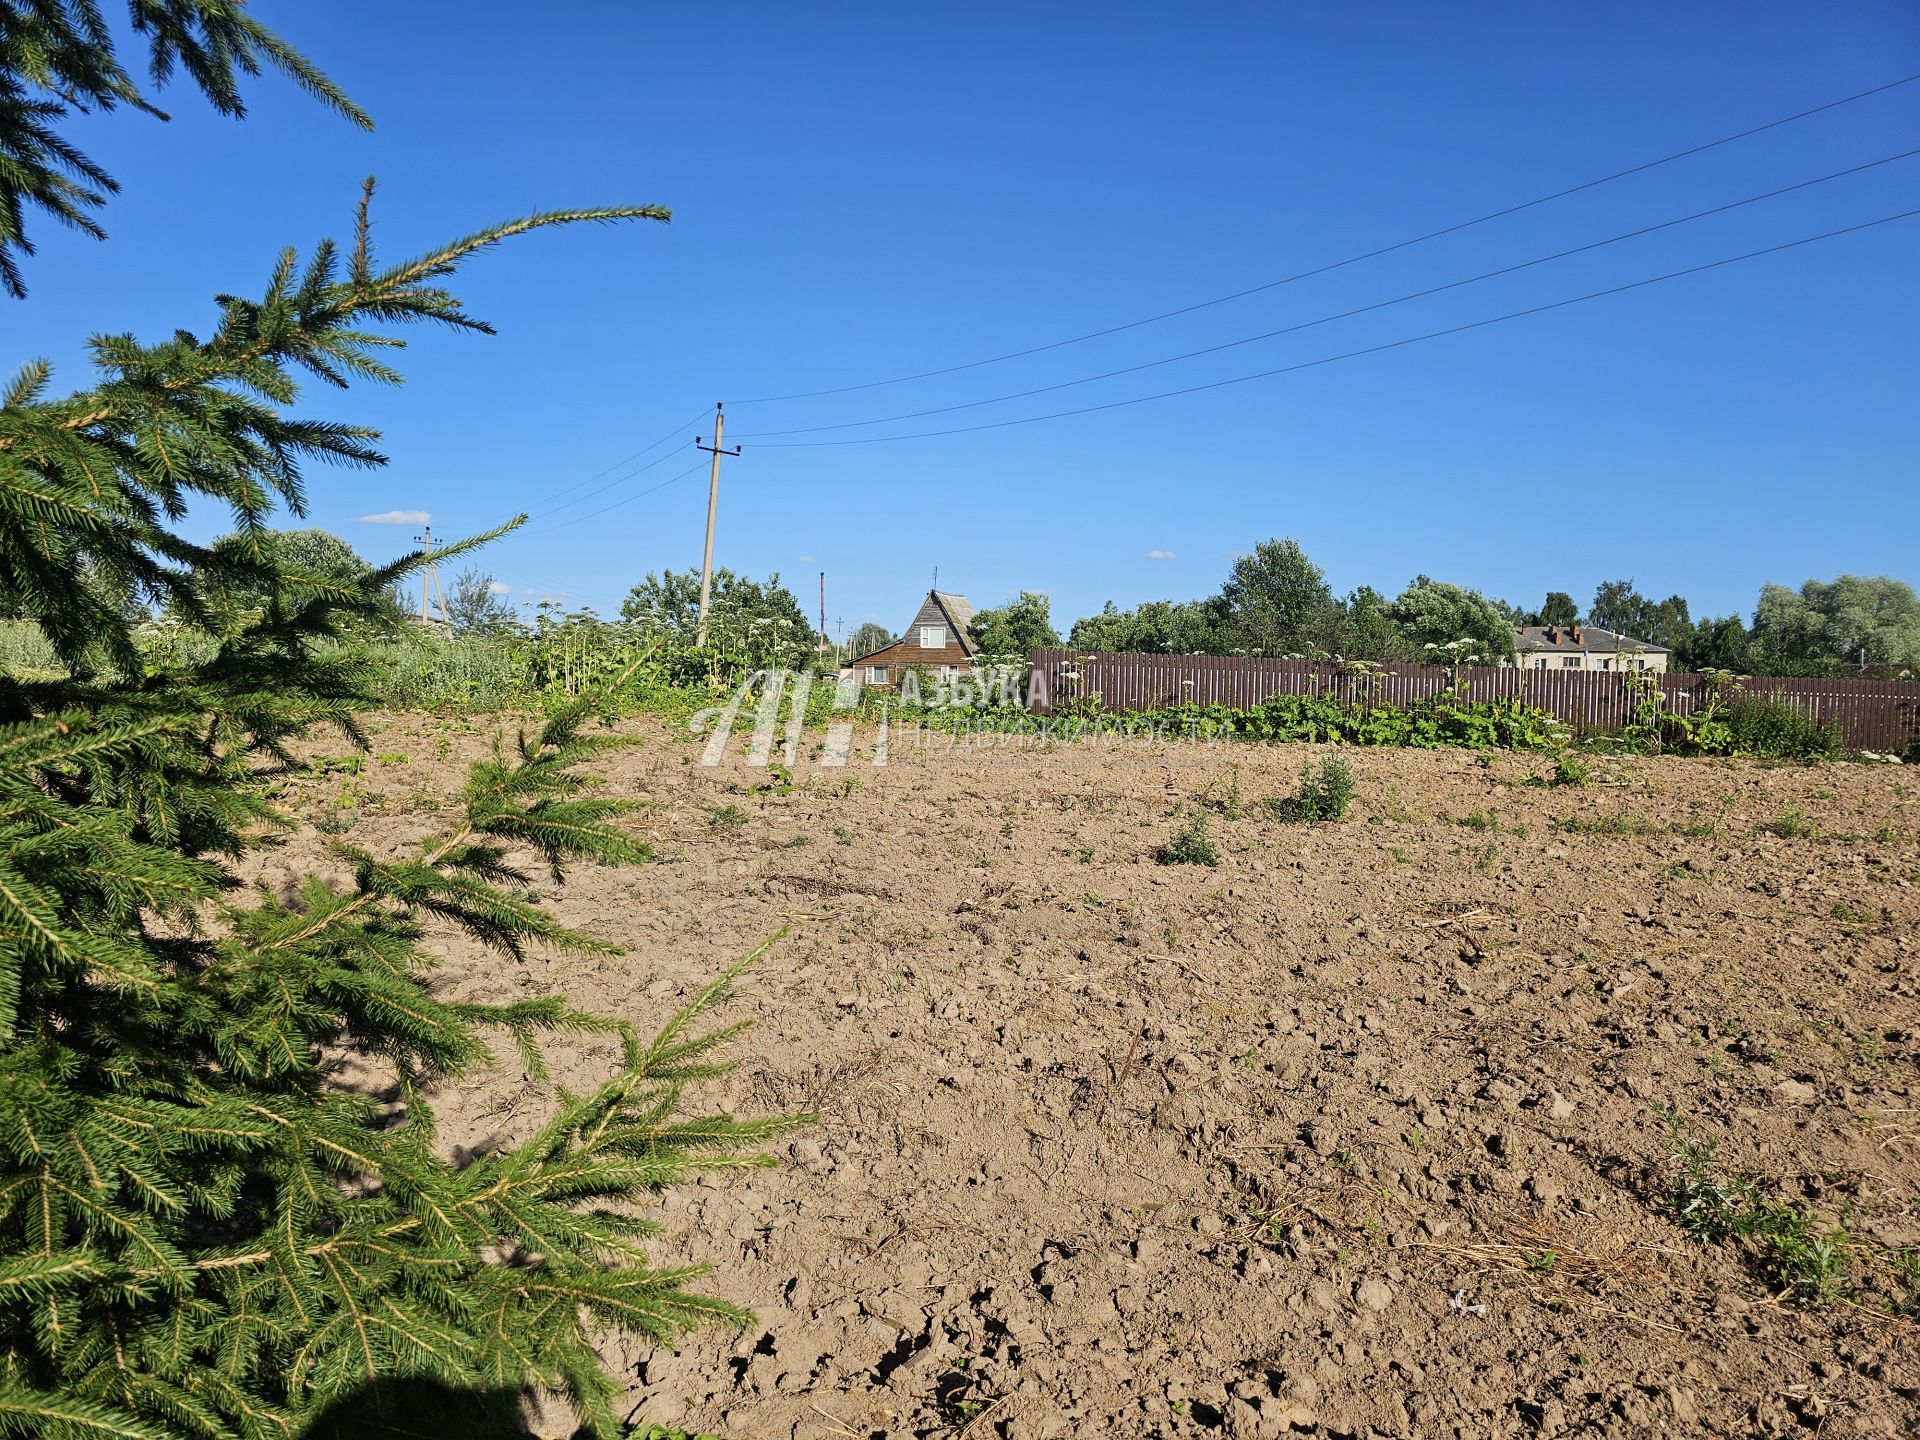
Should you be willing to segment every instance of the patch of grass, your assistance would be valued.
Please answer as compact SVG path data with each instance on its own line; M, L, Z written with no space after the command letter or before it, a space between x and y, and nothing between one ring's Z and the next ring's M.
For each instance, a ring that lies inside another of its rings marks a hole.
M1563 833L1618 837L1648 836L1659 833L1660 827L1646 817L1630 811L1621 811L1593 817L1575 815L1563 816L1553 822L1552 828Z
M1240 782L1240 766L1232 765L1224 777L1217 777L1208 783L1198 799L1199 806L1230 820L1240 819L1244 812Z
M1784 839L1796 839L1811 838L1818 835L1819 827L1800 807L1794 807L1782 811L1771 821L1759 828L1763 831Z
M711 828L720 829L738 829L744 826L749 818L748 813L737 805L729 804L710 809L708 813L708 823Z
M1453 823L1462 827L1484 832L1498 832L1499 826L1496 813L1492 809L1474 811L1454 819Z
M1156 851L1154 857L1157 863L1164 865L1189 864L1211 867L1217 866L1220 858L1218 848L1208 832L1207 815L1202 811L1195 811L1167 842Z
M1425 817L1409 809L1401 799L1397 786L1389 786L1383 808L1383 812L1387 820L1397 824L1417 825L1425 823Z

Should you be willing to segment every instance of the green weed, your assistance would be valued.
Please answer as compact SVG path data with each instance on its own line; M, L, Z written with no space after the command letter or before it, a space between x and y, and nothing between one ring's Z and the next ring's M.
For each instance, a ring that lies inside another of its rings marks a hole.
M1355 789L1354 775L1350 764L1337 753L1330 752L1322 758L1317 767L1310 761L1303 764L1299 788L1292 797L1272 797L1262 803L1270 818L1291 823L1308 823L1340 820L1347 814Z
M1194 811L1189 818L1154 855L1156 862L1163 865L1189 864L1213 867L1219 863L1219 849L1208 832L1207 817L1204 811Z
M1795 839L1812 838L1819 833L1819 826L1806 815L1802 809L1795 807L1781 812L1770 822L1760 827L1762 831L1784 839Z

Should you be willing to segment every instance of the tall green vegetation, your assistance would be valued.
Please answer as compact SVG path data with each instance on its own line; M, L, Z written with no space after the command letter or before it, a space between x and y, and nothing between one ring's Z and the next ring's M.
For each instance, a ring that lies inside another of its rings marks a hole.
M849 659L857 659L893 643L898 638L891 630L877 622L867 621L857 627L847 641L846 652Z
M1076 649L1099 652L1134 652L1179 654L1218 653L1225 648L1224 616L1216 603L1204 601L1150 601L1124 612L1109 601L1098 614L1080 619L1071 628L1069 643Z
M1537 612L1513 608L1471 589L1419 576L1391 602L1368 585L1334 601L1320 570L1293 540L1272 540L1236 560L1220 591L1208 600L1146 602L1129 611L1109 603L1071 628L1071 644L1084 650L1192 654L1252 653L1381 661L1431 661L1436 650L1455 647L1497 664L1514 654L1513 626L1573 625L1582 618L1569 591L1549 591ZM1640 592L1631 578L1598 585L1584 623L1668 650L1675 670L1792 676L1848 676L1866 672L1896 679L1920 671L1920 598L1911 586L1889 577L1840 576L1831 582L1808 580L1799 590L1763 585L1751 623L1738 615L1693 619L1687 598L1676 593L1656 602Z
M1393 601L1364 585L1341 601L1335 598L1322 572L1294 539L1265 540L1235 560L1217 595L1193 602L1153 601L1123 612L1109 601L1099 614L1076 621L1069 638L1073 647L1091 651L1185 654L1243 654L1379 661L1431 660L1430 647L1464 640L1490 664L1513 655L1512 626L1494 604L1476 592L1420 575Z
M650 573L629 591L620 608L621 618L641 634L655 640L676 659L676 673L683 679L730 674L746 669L795 666L814 652L816 634L794 595L782 583L777 571L762 583L722 567L713 572L709 592L708 645L704 654L694 650L699 624L700 572L696 569Z
M1775 673L1839 673L1862 666L1893 668L1920 668L1920 598L1909 584L1890 578L1843 575L1830 582L1807 580L1797 592L1776 584L1762 587L1749 641L1757 659Z
M1480 593L1421 575L1398 596L1389 613L1409 643L1424 652L1444 651L1462 641L1471 642L1457 653L1474 655L1476 664L1496 664L1512 658L1515 648L1515 629Z
M1025 655L1036 649L1058 647L1060 639L1052 624L1049 597L1040 593L1023 590L1016 599L1005 606L976 611L969 627L969 634L983 655L998 656Z
M1233 647L1263 654L1303 653L1337 643L1340 615L1321 568L1310 561L1297 541L1288 538L1259 542L1253 551L1235 558L1219 596Z
M405 1376L492 1393L538 1387L567 1396L594 1434L612 1436L619 1420L592 1341L609 1326L659 1337L739 1312L690 1290L693 1271L652 1266L637 1200L706 1166L747 1164L778 1123L678 1118L685 1086L707 1074L728 1029L701 1031L693 1017L725 995L723 980L653 1041L552 998L456 1003L430 987L432 927L452 927L511 957L537 946L611 948L552 919L531 892L535 867L557 883L569 865L645 859L581 769L606 743L582 733L583 707L566 708L473 768L447 831L397 855L340 846L346 883L310 879L285 893L243 888L233 862L275 819L254 779L318 723L352 728L372 675L354 633L386 619L389 589L420 557L348 577L299 565L268 529L277 508L302 513L306 465L382 463L372 429L291 413L304 379L395 381L390 328L411 323L486 330L440 282L476 252L526 231L578 222L667 218L649 206L551 212L492 227L395 265L375 260L363 204L351 244L282 255L257 297L225 296L208 337L97 337L94 383L56 396L46 363L28 363L0 402L0 608L31 620L57 663L40 676L0 676L0 1434L62 1440L297 1437ZM42 127L71 103L137 103L93 6L52 0L0 14L0 107L14 123L0 177L7 276L15 280L23 204L84 218L93 203L61 177L96 173ZM545 1036L599 1033L612 1074L587 1095L565 1096L529 1140L455 1165L441 1156L429 1094L489 1059L496 1036L538 1077ZM155 42L156 70L179 64L222 109L238 110L234 75L273 62L331 98L325 80L227 0L136 0L134 23ZM182 615L208 639L187 658L141 652L130 609ZM177 527L194 504L226 510L233 538L200 546ZM372 1065L374 1088L344 1086L333 1063L344 1051Z

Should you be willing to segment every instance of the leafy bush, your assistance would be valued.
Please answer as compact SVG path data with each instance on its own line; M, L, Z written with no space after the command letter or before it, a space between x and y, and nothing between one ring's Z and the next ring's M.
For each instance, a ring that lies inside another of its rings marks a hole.
M1352 768L1344 758L1335 753L1328 753L1316 766L1310 761L1303 763L1299 787L1295 795L1270 803L1269 810L1279 819L1296 823L1307 823L1342 820L1347 812L1355 787Z
M1727 730L1726 753L1806 760L1832 758L1842 753L1845 748L1837 722L1817 719L1799 707L1786 702L1742 693L1727 706L1722 717Z
M1194 811L1187 820L1155 854L1156 862L1163 865L1187 864L1217 867L1220 858L1218 848L1208 832L1207 815L1201 811Z
M1790 1303L1813 1307L1848 1298L1853 1292L1852 1272L1857 1241L1842 1224L1826 1224L1800 1206L1768 1197L1758 1180L1727 1171L1719 1162L1718 1142L1706 1138L1671 1112L1664 1112L1668 1127L1665 1142L1672 1174L1664 1205L1670 1218L1697 1241L1738 1244L1762 1279ZM1889 1254L1897 1273L1899 1257Z

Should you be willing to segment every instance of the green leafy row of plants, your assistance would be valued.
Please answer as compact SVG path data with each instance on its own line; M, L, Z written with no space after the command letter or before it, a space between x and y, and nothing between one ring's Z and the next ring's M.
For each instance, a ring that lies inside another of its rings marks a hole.
M1219 704L1181 704L1153 710L1104 711L1094 704L1069 702L1048 715L1019 710L928 712L922 717L930 725L969 728L985 725L1009 733L1058 734L1077 737L1158 735L1206 740L1235 739L1270 742L1336 743L1380 747L1507 749L1534 751L1558 749L1570 741L1570 729L1549 712L1515 699L1471 700L1448 694L1402 706L1384 703L1352 706L1318 695L1281 695L1245 709Z
M1687 715L1670 709L1658 684L1649 677L1629 675L1626 680L1637 689L1633 716L1619 734L1620 746L1638 752L1812 760L1837 758L1848 750L1838 724L1782 699L1753 693L1732 676L1713 675L1705 704Z

